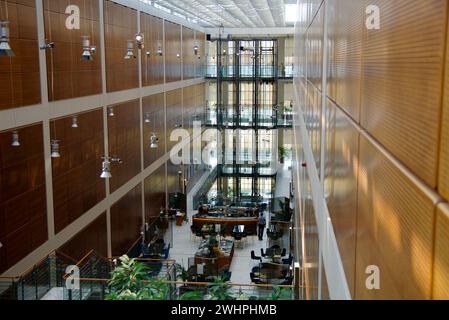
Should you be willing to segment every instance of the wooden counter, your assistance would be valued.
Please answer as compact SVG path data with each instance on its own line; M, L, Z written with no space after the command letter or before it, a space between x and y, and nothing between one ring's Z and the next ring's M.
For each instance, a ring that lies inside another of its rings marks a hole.
M249 235L257 235L257 224L258 218L256 217L247 218L223 217L195 217L195 215L192 219L192 223L196 228L201 228L205 225L210 224L226 224L226 235L232 235L233 228L237 225L245 225L245 232Z

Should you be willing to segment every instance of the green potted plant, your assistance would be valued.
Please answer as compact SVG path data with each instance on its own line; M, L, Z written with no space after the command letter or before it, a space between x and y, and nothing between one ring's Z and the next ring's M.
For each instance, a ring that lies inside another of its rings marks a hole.
M280 288L277 286L273 286L273 290L272 293L265 299L268 300L274 301L281 300L291 300L292 298L292 293L291 289L285 288Z
M170 297L170 288L166 281L158 279L158 280L151 279L149 275L149 270L143 263L139 262L135 259L131 259L126 255L119 257L120 265L114 269L111 275L112 276L108 283L109 287L109 292L106 296L106 300L168 300Z
M205 297L206 300L218 300L222 301L231 300L235 300L235 299L230 292L231 287L230 286L225 276L222 276L218 277L214 277L213 280L208 289L208 293Z
M289 155L290 151L289 149L288 151L288 149L284 147L280 147L279 149L279 153L280 163L284 164L285 160L285 158Z

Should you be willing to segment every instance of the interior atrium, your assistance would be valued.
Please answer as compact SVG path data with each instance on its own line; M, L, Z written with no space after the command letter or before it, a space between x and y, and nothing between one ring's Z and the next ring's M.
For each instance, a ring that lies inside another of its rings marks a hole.
M448 36L449 0L0 0L0 300L449 300L449 60Z

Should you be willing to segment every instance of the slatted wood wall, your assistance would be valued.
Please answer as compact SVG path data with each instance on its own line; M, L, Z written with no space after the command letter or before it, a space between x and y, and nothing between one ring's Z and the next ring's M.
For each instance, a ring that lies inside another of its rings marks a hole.
M319 36L323 24L321 11L327 6L328 44L326 128L325 186L331 216L351 293L354 299L449 299L447 287L449 283L447 233L449 191L449 126L449 78L447 69L449 54L447 47L449 2L445 0L397 1L380 0L368 1L334 0L300 1L307 12L297 27L299 76L296 80L300 98L299 105L303 108L311 142L317 162L321 160L315 149L317 138L316 126L321 104L316 102L322 79L320 66L323 38ZM365 269L370 265L378 265L381 271L381 290L367 290ZM365 11L368 5L377 5L380 10L381 26L380 30L368 30L365 25L367 15Z

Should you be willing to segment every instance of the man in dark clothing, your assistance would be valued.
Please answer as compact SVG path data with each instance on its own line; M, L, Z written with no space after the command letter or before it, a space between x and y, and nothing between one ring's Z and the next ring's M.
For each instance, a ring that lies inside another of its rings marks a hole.
M263 212L261 212L259 217L258 220L258 236L260 241L264 240L263 239L263 235L266 224L266 219Z

